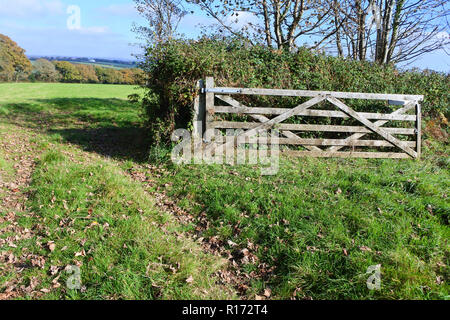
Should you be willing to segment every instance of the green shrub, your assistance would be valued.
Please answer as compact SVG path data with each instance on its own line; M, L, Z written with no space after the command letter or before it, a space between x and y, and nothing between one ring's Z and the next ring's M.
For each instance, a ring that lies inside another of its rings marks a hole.
M422 94L426 97L423 106L423 114L432 116L440 114L449 115L449 75L430 71L421 72L415 71L401 72L392 66L383 67L369 62L346 61L339 58L314 53L302 47L295 53L273 51L261 46L249 46L239 41L229 40L202 39L197 41L189 40L176 40L147 49L145 59L141 66L147 74L148 78L146 86L148 90L143 100L146 118L154 143L167 142L172 131L177 128L188 128L191 124L196 81L213 75L218 86L319 90L385 93ZM249 106L292 107L305 100L305 98L288 98L252 96L243 96L238 99ZM393 109L385 102L354 101L347 101L356 110L388 112Z

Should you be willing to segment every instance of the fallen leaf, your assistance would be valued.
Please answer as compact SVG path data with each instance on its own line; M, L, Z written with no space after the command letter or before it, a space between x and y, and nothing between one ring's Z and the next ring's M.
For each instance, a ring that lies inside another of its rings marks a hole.
M55 243L51 241L52 242L50 242L47 244L50 251L52 252L54 251L56 247Z
M232 247L236 246L237 244L234 242L230 240L227 241L228 245L230 245Z
M59 270L59 267L57 266L50 266L50 274L53 275L57 274Z
M75 257L82 256L86 256L85 250L83 248L82 251L78 252L75 253Z
M187 283L193 283L194 280L192 276L189 276L186 280Z
M264 296L268 298L270 297L272 292L271 293L271 289L268 288L264 290Z

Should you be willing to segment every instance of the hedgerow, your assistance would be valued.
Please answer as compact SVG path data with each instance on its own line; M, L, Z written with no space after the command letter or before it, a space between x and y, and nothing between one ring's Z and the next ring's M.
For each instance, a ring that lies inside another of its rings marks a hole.
M369 62L351 61L312 52L304 47L293 53L270 50L261 46L250 46L240 41L231 39L226 40L206 39L198 40L176 40L161 44L147 49L145 60L140 66L148 74L147 92L143 100L145 115L154 143L166 142L175 128L187 128L191 126L193 111L193 102L197 92L195 88L196 81L212 75L217 86L318 90L383 93L424 94L425 98L422 104L422 109L425 116L449 115L449 92L450 86L449 75L432 71L400 71L393 66L382 66ZM305 100L301 98L286 98L251 96L243 96L238 99L249 106L292 107ZM373 102L350 100L349 105L357 110L388 112L395 108L384 102Z

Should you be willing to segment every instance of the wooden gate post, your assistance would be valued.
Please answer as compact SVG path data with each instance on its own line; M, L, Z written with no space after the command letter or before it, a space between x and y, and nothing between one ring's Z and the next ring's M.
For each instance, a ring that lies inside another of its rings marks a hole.
M417 159L420 159L421 155L421 106L419 102L417 102L416 105L416 145Z
M194 102L194 107L193 130L193 136L201 142L203 138L203 136L205 129L205 114L206 110L205 103L205 98L202 92L204 88L204 80L200 80L197 82L196 89L198 90L197 95Z
M215 98L214 93L206 91L205 96L206 117L205 118L205 130L206 134L205 138L206 142L210 142L213 140L214 132L214 128L212 125L214 121L214 100ZM206 90L214 88L214 78L212 77L207 77L206 80L205 84L205 88Z

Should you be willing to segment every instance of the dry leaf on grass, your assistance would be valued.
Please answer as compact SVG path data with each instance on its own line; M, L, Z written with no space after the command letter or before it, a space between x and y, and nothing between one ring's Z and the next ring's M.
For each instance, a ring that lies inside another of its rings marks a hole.
M51 241L47 243L49 249L52 253L55 249L56 247L56 244L52 241Z

